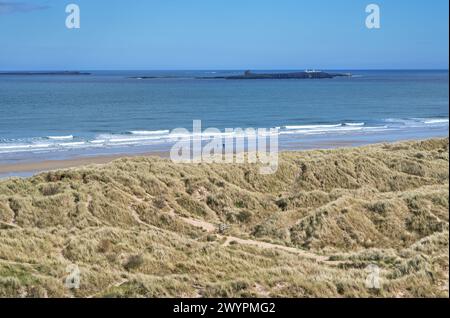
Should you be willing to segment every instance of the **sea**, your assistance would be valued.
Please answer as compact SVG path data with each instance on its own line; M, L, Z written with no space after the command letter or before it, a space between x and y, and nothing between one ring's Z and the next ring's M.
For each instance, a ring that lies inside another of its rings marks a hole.
M166 151L180 138L190 138L194 120L201 120L202 129L215 128L224 133L226 128L276 128L280 150L296 150L356 145L449 136L449 70L394 71L390 70L345 70L332 72L352 73L352 77L339 77L331 79L249 80L236 80L214 79L216 77L242 74L243 70L209 71L87 71L89 75L0 75L0 164L6 164L118 154L130 154ZM173 135L171 130L183 127L187 133ZM283 72L270 70L258 72Z

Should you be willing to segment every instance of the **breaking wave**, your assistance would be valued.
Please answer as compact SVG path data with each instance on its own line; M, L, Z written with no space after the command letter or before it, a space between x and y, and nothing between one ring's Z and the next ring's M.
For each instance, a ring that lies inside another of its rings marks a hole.
M161 130L131 130L124 133L115 133L99 134L89 138L69 135L38 137L15 139L0 139L0 154L5 153L63 151L74 149L103 148L109 148L129 146L141 146L162 144L166 143L170 144L183 139L206 140L214 138L243 138L251 136L265 136L275 133L281 135L296 136L315 135L374 134L386 131L414 131L414 129L421 129L446 128L449 124L449 118L391 118L376 122L350 122L315 124L302 124L277 127L275 131L249 129L239 131L211 130L201 133L193 133L187 129L172 131L167 129Z

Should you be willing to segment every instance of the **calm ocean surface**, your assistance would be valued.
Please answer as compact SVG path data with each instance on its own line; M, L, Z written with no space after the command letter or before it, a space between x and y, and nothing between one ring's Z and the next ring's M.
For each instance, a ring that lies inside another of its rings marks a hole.
M168 135L171 129L182 127L192 130L192 121L196 119L202 120L202 128L215 127L220 129L241 127L266 128L279 127L280 147L286 149L319 148L342 144L361 144L375 142L425 138L435 136L448 136L449 77L447 71L351 71L355 77L318 80L201 80L193 77L238 74L243 72L203 71L152 72L146 71L94 72L88 76L18 76L0 75L0 164L116 153L126 153L167 150L173 141ZM138 80L129 76L173 76L173 78Z

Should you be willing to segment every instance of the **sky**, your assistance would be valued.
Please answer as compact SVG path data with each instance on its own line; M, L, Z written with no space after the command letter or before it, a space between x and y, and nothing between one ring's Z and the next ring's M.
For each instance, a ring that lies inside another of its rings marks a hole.
M71 0L0 0L0 70L170 70L245 69L262 70L303 69L307 68L324 69L448 69L449 49L449 4L448 0L277 0ZM368 14L365 10L369 3L377 3L380 8L381 29L367 29L365 22ZM67 29L65 23L67 15L64 8L71 3L77 4L80 9L80 29Z

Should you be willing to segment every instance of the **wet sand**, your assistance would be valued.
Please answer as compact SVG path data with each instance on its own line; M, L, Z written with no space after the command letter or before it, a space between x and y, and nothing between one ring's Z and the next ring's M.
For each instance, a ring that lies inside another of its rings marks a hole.
M6 164L0 165L0 178L4 178L10 176L30 176L36 173L61 169L77 167L86 165L99 164L105 164L117 159L126 157L149 156L156 156L166 158L169 156L169 152L151 152L153 153L135 154L126 154L110 155L90 157L83 157L71 159L57 160L50 160L35 162L26 162L14 164Z

